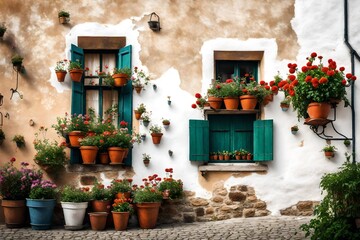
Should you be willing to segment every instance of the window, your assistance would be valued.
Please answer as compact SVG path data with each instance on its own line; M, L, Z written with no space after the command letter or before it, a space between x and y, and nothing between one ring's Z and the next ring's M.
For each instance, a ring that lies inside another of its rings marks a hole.
M253 161L268 161L273 159L273 124L272 120L258 120L258 116L259 110L252 111L233 111L221 110L216 112L210 110L209 112L205 111L206 120L190 120L189 124L190 132L190 157L190 161L216 162L226 162L224 161L209 160L209 156L211 152L228 151L232 152L240 149L244 149L253 154ZM243 77L245 73L251 73L257 81L260 74L262 63L263 52L215 51L214 56L215 75L220 82L233 77ZM244 161L231 160L227 162L242 162Z
M131 45L116 50L114 49L83 49L74 45L71 45L71 61L75 61L79 60L83 66L89 67L90 72L85 75L81 82L72 82L72 90L71 113L81 114L85 114L88 108L92 107L99 116L104 116L105 111L114 105L117 106L117 110L118 116L116 120L116 126L122 120L128 121L131 130L132 122L132 87L130 81L126 86L119 88L111 88L103 84L103 79L95 74L95 70L105 71L104 67L108 66L110 73L115 66L119 68L126 67L131 67ZM81 156L79 149L73 148L70 155L70 164L82 163ZM131 166L132 158L131 150L124 162L124 165ZM100 41L94 41L95 45Z

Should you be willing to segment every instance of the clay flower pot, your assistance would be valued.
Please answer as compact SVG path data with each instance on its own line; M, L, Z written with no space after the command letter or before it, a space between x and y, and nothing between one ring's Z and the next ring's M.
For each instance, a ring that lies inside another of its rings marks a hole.
M81 146L80 149L81 155L83 162L83 164L95 164L96 160L97 153L98 151L98 147L96 146Z
M223 101L224 101L225 107L228 110L233 110L238 109L239 103L239 98L237 97L225 97Z
M222 98L213 97L209 96L208 98L208 102L211 108L216 109L220 109L222 104L223 100Z
M79 131L71 131L73 132L69 132L68 137L69 137L70 145L73 147L80 147L80 144L79 139L81 139L85 137L85 134L83 132Z
M153 144L160 144L162 136L163 136L163 133L151 133Z
M106 212L93 212L91 213L87 213L89 214L91 226L92 230L99 231L104 230L106 226L107 219L108 213Z
M115 147L111 147L109 148L108 149L109 157L111 162L109 163L112 164L122 164L126 153L126 149L125 148Z
M161 203L159 202L146 202L142 203L138 203L136 204L138 217L140 228L145 229L150 229L155 228L157 221L159 210Z
M112 77L114 80L114 86L117 87L121 87L126 85L128 80L129 76L125 74L113 74Z
M19 228L24 226L26 219L27 214L26 214L28 210L27 209L25 200L4 200L3 198L2 203L2 207L4 212L4 216L6 227L11 228Z
M244 96L240 96L240 102L243 110L251 110L255 109L255 108L257 104L257 98L255 96L249 95L242 95Z
M56 74L58 82L64 82L65 78L65 77L67 73L66 71L56 71Z
M82 77L84 70L80 69L74 69L69 71L70 75L70 78L75 82L81 82Z
M307 112L308 112L310 118L313 119L327 119L331 109L331 105L330 104L325 102L321 103L313 102L315 103L310 103L308 106Z
M129 212L116 212L112 211L113 220L114 224L114 227L116 231L121 231L126 230L127 227L130 214Z

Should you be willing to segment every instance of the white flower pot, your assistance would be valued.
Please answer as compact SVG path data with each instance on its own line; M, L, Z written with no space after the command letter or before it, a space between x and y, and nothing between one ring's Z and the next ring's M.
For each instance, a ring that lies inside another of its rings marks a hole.
M83 222L85 215L86 210L88 206L88 202L82 202L78 203L72 202L61 202L61 207L62 205L65 221L65 229L71 230L75 230L82 229L83 227Z

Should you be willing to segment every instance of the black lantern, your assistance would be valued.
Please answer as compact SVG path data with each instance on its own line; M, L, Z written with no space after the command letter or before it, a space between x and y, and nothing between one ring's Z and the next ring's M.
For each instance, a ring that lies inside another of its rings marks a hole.
M161 27L160 26L160 18L154 11L150 16L150 20L148 22L150 29L154 31L155 32L156 32L160 31ZM154 15L154 21L152 18ZM157 20L155 19L156 17L157 19Z

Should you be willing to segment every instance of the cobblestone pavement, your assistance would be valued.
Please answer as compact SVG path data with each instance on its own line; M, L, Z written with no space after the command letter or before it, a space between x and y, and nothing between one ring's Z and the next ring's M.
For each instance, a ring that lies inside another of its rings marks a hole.
M136 227L131 227L126 231L115 231L112 229L107 229L104 231L93 231L89 229L76 231L63 230L63 227L57 226L50 230L42 231L32 230L31 228L9 229L4 225L0 225L0 239L19 239L23 240L38 239L50 239L54 240L61 239L77 240L84 239L157 239L161 240L180 239L194 239L198 240L209 239L244 239L248 240L259 239L267 240L271 239L278 240L288 239L295 240L306 239L303 232L298 228L301 224L310 222L311 217L259 217L257 218L240 218L221 221L207 222L184 224L179 224L159 225L156 229L146 230L140 229Z

